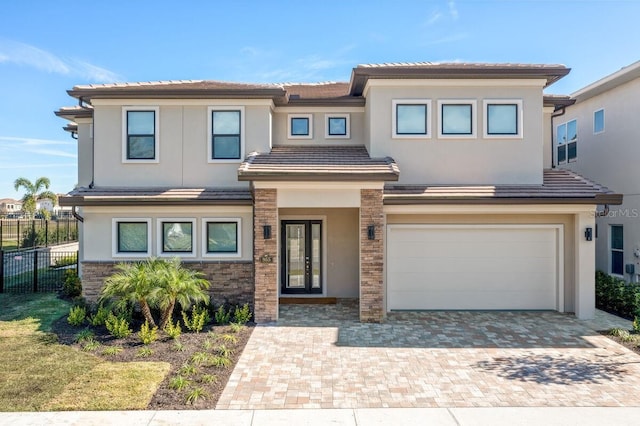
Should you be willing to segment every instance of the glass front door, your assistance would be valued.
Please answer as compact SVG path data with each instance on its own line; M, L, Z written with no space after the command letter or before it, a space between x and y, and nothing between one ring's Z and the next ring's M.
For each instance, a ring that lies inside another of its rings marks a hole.
M309 220L288 220L282 221L281 228L281 282L282 293L301 294L322 293L322 279L321 274L322 266L321 221Z

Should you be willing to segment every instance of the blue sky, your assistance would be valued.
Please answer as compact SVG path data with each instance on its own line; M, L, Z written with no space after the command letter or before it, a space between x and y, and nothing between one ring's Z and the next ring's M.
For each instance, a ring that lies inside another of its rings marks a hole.
M98 1L3 1L0 10L0 197L20 197L11 184L18 177L50 177L54 192L67 193L76 183L76 144L61 128L66 122L52 115L58 107L76 103L65 92L76 84L177 79L207 79L258 82L283 82L348 81L352 67L362 63L429 61L563 63L573 71L546 92L568 94L639 59L640 25L640 0L516 0L274 1L207 1L120 0Z

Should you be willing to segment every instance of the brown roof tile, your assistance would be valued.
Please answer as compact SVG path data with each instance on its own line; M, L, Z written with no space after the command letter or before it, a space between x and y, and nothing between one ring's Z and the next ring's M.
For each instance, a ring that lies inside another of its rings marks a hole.
M60 206L103 205L161 205L178 204L201 205L252 205L252 197L249 189L181 188L157 188L103 187L88 188L82 187L72 191L67 195L59 198Z
M255 180L301 180L306 181L329 180L364 181L394 181L398 179L399 170L394 160L389 157L381 158L371 158L364 146L279 146L274 148L268 153L253 153L243 162L238 170L238 179L242 181Z
M539 203L615 204L622 204L622 195L614 193L607 188L597 184L573 172L566 170L553 169L544 171L543 185L471 185L467 186L425 185L385 185L384 204L432 204L455 203L508 203L521 202L534 204Z

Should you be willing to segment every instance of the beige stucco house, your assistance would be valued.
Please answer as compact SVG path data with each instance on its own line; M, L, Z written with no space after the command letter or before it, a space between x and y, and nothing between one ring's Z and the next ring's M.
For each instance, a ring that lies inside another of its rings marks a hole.
M640 121L637 116L640 109L640 60L579 90L571 95L572 104L558 110L553 120L554 132L554 162L561 169L572 170L604 184L624 196L624 204L617 206L611 206L605 210L601 207L596 219L597 231L594 235L596 243L596 268L636 283L640 272L640 172L635 155L636 151L640 154Z
M566 98L543 96L543 89L570 72L562 65L406 63L354 67L349 82L308 84L246 84L211 81L176 81L78 86L68 92L80 105L56 112L72 122L65 128L78 136L79 186L59 202L74 207L83 221L80 234L84 295L94 299L115 263L155 256L177 256L211 280L214 301L249 302L254 306L256 322L277 321L280 301L285 297L358 298L362 321L380 321L391 310L506 309L535 309L574 312L581 319L594 315L594 242L584 237L595 225L594 213L599 205L620 203L622 197L569 171L551 169L551 114Z
M22 201L9 198L2 198L0 201L0 215L7 215L21 213L23 204Z

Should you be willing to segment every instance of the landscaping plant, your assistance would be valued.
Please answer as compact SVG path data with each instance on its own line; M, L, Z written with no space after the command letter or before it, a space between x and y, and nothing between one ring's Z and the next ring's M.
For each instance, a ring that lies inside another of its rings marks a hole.
M216 311L214 315L215 322L218 324L222 325L227 324L230 322L231 312L226 310L225 309L224 305L220 305L218 309Z
M179 321L178 321L174 324L172 320L170 318L169 320L164 328L164 332L172 339L178 339L181 334L182 329L181 328Z
M63 287L62 291L65 296L72 298L80 296L82 292L82 288L81 281L77 274L75 270L71 269L67 269L64 273L63 282Z
M105 325L110 334L116 338L125 338L131 335L132 331L129 327L129 322L124 318L120 318L111 313L105 322Z
M242 307L238 306L236 306L234 313L234 318L233 322L239 324L246 324L251 318L251 312L248 304L244 304Z
M146 320L142 325L138 335L140 337L141 341L144 345L148 345L158 339L158 330L157 326L151 327L149 323Z
M70 310L67 320L68 323L73 326L81 326L85 322L86 316L86 308L79 306L73 306Z
M191 316L187 315L187 314L183 309L182 313L183 321L185 325L189 330L197 333L201 331L206 324L210 321L207 308L205 307L200 308L196 306L193 306L191 312Z

